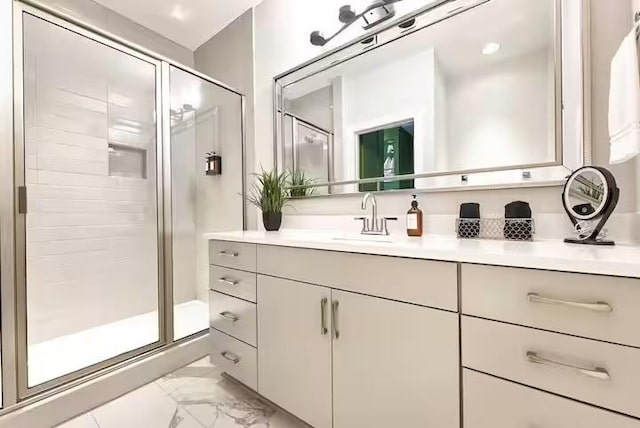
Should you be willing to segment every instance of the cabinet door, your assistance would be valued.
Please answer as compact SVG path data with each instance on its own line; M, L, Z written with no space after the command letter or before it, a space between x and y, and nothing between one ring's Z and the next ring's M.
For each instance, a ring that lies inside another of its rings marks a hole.
M459 364L458 323L457 314L371 297L333 290L334 322L334 329L337 333L333 346L333 378L334 428L366 427L371 428L406 427L459 428Z
M257 284L258 316L258 392L262 395L316 428L331 428L331 336L330 313L330 289L292 281L259 275Z

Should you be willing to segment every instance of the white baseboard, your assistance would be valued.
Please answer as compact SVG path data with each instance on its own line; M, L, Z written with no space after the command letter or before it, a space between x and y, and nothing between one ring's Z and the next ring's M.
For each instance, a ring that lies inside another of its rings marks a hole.
M21 408L0 417L0 428L50 428L89 411L142 386L205 356L209 353L209 335L207 334L153 355L98 378L27 406Z

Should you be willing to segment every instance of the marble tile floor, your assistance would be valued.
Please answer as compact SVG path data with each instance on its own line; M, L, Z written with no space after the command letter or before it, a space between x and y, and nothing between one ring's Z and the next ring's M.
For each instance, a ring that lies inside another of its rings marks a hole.
M309 428L305 424L259 400L245 388L226 378L205 358L180 369L77 418L58 426L58 428Z

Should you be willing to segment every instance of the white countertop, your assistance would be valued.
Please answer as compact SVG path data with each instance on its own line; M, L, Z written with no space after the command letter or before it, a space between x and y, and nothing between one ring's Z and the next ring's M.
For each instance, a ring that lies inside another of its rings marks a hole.
M242 231L204 234L206 239L335 251L468 263L584 273L640 278L640 246L618 245L611 247L573 244L566 244L560 241L545 241L523 242L459 239L452 236L430 235L419 238L395 235L389 236L365 236L337 231L283 230L278 232Z

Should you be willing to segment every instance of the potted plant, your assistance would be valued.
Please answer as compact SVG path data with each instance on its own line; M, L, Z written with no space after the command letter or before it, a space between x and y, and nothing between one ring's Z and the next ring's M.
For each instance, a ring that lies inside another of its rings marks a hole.
M290 187L289 194L292 199L301 198L309 196L313 194L314 190L313 185L314 179L308 178L303 170L294 170L289 173L290 181Z
M262 210L263 224L266 231L275 231L279 230L282 220L282 209L289 202L288 173L284 172L279 174L274 171L265 171L262 169L261 173L257 173L253 174L256 178L247 196L247 201Z

